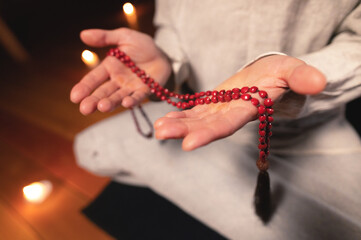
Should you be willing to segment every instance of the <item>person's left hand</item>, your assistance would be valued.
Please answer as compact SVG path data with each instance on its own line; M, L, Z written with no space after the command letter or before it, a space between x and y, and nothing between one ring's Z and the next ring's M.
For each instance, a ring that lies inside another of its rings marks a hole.
M238 100L225 103L221 103L204 105L198 105L191 109L179 112L170 112L166 116L159 119L155 122L156 138L161 139L184 138L182 148L187 151L193 150L218 139L226 137L231 135L247 123L255 119L258 113L257 108L250 103L242 100ZM322 91L326 84L326 80L323 74L315 68L298 59L292 57L279 55L274 55L262 58L240 71L217 87L216 90L237 88L257 86L260 90L264 90L268 93L268 97L275 101L289 88L295 92L301 94L316 94Z

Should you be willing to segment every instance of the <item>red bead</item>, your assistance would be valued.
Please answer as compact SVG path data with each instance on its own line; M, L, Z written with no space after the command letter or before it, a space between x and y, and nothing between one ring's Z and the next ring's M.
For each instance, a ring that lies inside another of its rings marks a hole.
M195 98L199 98L200 96L201 95L197 92L194 94Z
M211 96L212 92L211 91L207 91L206 94L207 96Z
M259 104L259 100L255 98L253 98L252 97L251 102L254 106L258 106Z
M266 98L268 95L266 91L261 91L263 90L259 91L259 96L262 98Z
M256 93L258 90L259 89L255 86L254 86L250 88L249 91L251 93Z
M224 95L225 94L225 90L220 90L219 93L219 95Z
M233 93L232 95L232 99L236 100L240 98L240 97L239 93Z
M158 91L156 93L156 97L160 98L162 96L162 92Z
M156 93L156 89L155 88L151 88L150 91L152 94ZM148 86L149 86L149 85L148 84Z
M169 94L169 89L165 88L166 89L163 89L164 94L167 94L165 95Z
M205 103L204 99L202 97L201 99L197 99L199 100L198 103L202 105Z
M188 104L189 103L183 102L182 103L182 107L181 105L182 109L185 109L189 107Z
M259 129L261 130L265 128L266 127L266 123L259 123Z
M169 95L170 97L174 97L175 93L174 92L170 92Z
M243 94L248 93L249 89L249 87L244 87L242 88L241 88L240 92Z
M238 88L233 88L232 91L234 93L239 93L240 91L240 89Z
M161 96L161 100L164 101L167 99L166 96L162 95L164 96Z
M126 55L125 57L124 55L124 60L125 62L129 62L130 61L130 57Z
M190 107L193 107L195 104L193 100L190 100L188 103Z
M260 130L259 133L260 136L264 137L266 134L267 133L263 130Z
M218 91L214 90L213 92L212 90L212 96L217 96L218 95Z
M175 106L178 104L176 102L172 102L172 105Z
M273 129L272 128L272 123L268 123L267 128L269 130Z
M137 74L138 77L141 77L141 74L139 74L139 68L138 67L135 67L131 68L131 70L132 72Z
M184 94L184 99L187 100L189 99L190 94L186 94L185 96Z
M224 98L226 102L230 102L232 99L231 95L230 94L226 94Z
M261 115L260 117L259 115L259 120L260 122L264 122L266 120L266 116L265 115Z
M251 99L252 98L250 94L244 94L240 97L244 100L247 101Z
M182 102L177 102L176 105L177 108L181 108L182 106Z
M259 149L263 150L267 148L267 144L259 144L258 147Z
M259 155L260 159L265 160L266 154L263 150L261 150Z
M211 99L212 102L214 103L218 103L218 98L215 96L214 95Z
M220 102L224 102L225 100L223 95L218 95L218 101Z
M232 90L227 90L225 94L227 95L231 95L232 94Z
M167 103L170 103L168 104L172 103L172 100L168 98L167 101Z
M264 100L264 105L267 107L271 107L273 105L273 101L269 98L268 98Z
M268 116L267 119L267 121L271 123L272 121L273 123L274 119L272 116Z
M263 144L264 142L265 144L265 138L264 137L260 137L259 140L259 142Z
M272 115L274 113L274 109L271 108L267 108L266 110L269 115Z
M266 110L265 106L262 105L258 107L258 112L259 114L263 114L267 111Z
M205 96L205 92L200 92L199 95L201 97Z
M212 102L210 98L208 97L207 96L204 100L206 104L210 104Z

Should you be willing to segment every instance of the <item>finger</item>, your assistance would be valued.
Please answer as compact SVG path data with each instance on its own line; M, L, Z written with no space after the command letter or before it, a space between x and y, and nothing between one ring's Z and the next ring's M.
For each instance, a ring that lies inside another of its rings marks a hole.
M129 93L130 93L128 89L119 89L111 95L109 97L101 99L98 104L98 110L102 112L107 112L111 111L121 104L124 97L129 95Z
M182 145L182 149L186 151L191 151L202 146L206 145L215 140L220 138L215 135L214 131L208 128L203 128L189 133L184 139Z
M179 119L167 118L166 119L165 117L158 120L164 123L157 127L155 133L155 137L158 139L176 139L185 137L188 133L188 128L186 124Z
M91 96L86 97L81 103L80 108L81 113L85 115L87 115L95 111L100 100L109 96L119 89L119 88L115 83L111 81L108 81L94 91Z
M309 65L302 65L295 68L292 73L288 80L289 87L295 92L301 94L312 94L310 95L316 94L320 92L325 88L326 84L326 79L325 77L320 71L313 67Z
M154 126L155 129L162 127L167 122L169 118L185 118L186 116L186 115L185 111L178 112L174 111L175 112L170 112L165 115L165 117L159 118L159 119L155 121Z
M131 34L132 30L125 28L118 28L120 29L112 30L92 29L81 31L80 36L81 40L88 45L96 47L102 47L112 45L119 45L127 41L129 34Z
M90 96L81 101L79 108L80 112L84 115L88 115L94 112L97 108L97 102L100 100L92 96Z
M108 72L104 66L103 62L102 64L101 64L83 77L79 83L75 85L71 91L70 98L72 102L77 103L78 103L88 96L103 82L108 79L109 75Z
M141 87L143 88L138 89L130 96L128 96L123 99L122 106L126 108L129 108L139 104L141 101L145 99L149 92L149 89L146 87Z

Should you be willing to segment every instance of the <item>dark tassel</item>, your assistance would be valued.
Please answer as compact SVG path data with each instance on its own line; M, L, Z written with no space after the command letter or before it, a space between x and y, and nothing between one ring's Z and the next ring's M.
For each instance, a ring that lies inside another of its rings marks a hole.
M254 202L256 214L258 215L265 224L271 219L272 211L270 184L270 180L269 175L267 171L260 171L258 175L257 182L256 190L255 191Z

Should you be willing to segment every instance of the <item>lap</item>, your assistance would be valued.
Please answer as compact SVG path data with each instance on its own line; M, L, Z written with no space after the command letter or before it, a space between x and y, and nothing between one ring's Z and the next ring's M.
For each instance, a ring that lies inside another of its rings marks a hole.
M266 226L256 217L252 204L257 172L255 164L257 157L257 136L253 134L252 124L230 138L217 141L207 146L191 152L181 151L181 140L159 141L155 139L146 139L137 134L132 122L130 114L126 112L95 125L78 135L75 144L75 151L80 165L98 174L110 176L123 182L145 185L172 201L184 210L226 236L235 239L310 239L321 238L337 239L338 235L354 237L361 231L357 221L361 219L361 214L357 210L361 200L359 193L361 180L356 171L361 165L355 154L339 154L335 156L326 156L322 154L275 154L271 156L271 186L276 205L275 211L271 221ZM144 107L152 121L174 109L164 104L150 103Z

